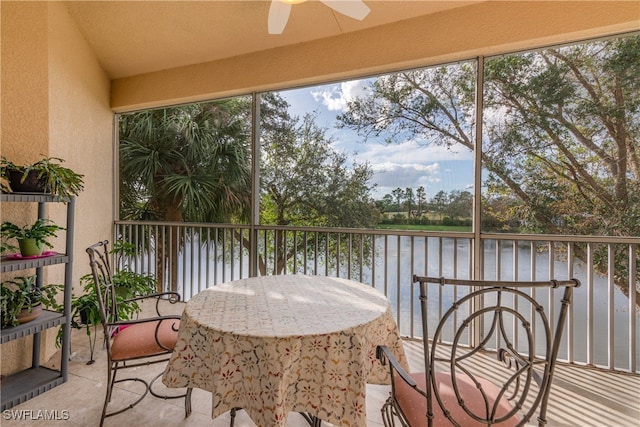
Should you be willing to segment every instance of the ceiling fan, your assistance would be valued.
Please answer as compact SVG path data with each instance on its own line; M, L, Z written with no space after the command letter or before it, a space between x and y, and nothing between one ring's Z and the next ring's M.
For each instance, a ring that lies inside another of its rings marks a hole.
M287 23L290 13L292 5L304 2L305 0L272 0L269 12L268 23L268 30L269 34L278 34L282 33ZM362 0L320 0L321 3L342 14L358 20L364 19L371 10Z

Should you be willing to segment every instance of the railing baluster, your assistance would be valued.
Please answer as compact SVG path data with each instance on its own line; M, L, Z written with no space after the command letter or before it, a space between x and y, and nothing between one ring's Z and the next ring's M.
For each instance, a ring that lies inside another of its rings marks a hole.
M329 276L329 246L330 235L332 235L328 232L326 232L325 245L325 251L324 255L325 259L325 276Z
M341 244L341 233L337 231L336 236L336 260L335 258L336 265L335 270L336 268L335 277L340 277L340 260L341 250L340 252Z
M587 273L586 278L587 306L587 354L586 361L587 365L595 365L594 356L594 279L593 275L594 261L594 249L592 243L588 243L587 248Z
M550 242L548 259L549 267L549 274L548 279L552 279L555 278L555 242ZM547 291L548 297L549 310L548 314L550 323L551 325L555 325L555 319L554 306L553 293L549 288Z
M444 276L443 269L443 237L438 238L439 243L438 256L438 269L437 276ZM438 285L438 318L442 318L443 312L443 308L442 287Z
M237 251L235 233L233 228L227 229L229 237L229 243L228 241L229 251L229 259L228 263L230 276L229 280L231 281L236 280L237 275L236 268L238 251Z
M314 274L318 274L318 270L319 250L319 245L318 238L319 232L315 232L314 235Z
M352 276L351 272L353 267L352 262L352 257L353 243L352 234L349 234L347 239L348 245L347 243L348 248L347 259L347 279L351 280ZM338 259L338 263L339 261L341 259Z
M164 257L160 259L160 268L162 268L162 273L167 273L163 275L163 289L170 290L170 279L172 276L172 263L169 261L165 267L165 260L171 260L175 258L177 260L178 254L174 254L172 244L174 238L173 235L176 234L176 238L179 239L178 232L179 229L176 227L174 232L174 227L170 225L169 230L168 242L165 242L165 251L169 250L168 251L168 257Z
M307 267L308 269L308 235L306 229L303 233L303 241L304 245L303 250L304 251L303 256L304 263L303 266L303 272L304 274L308 274Z
M429 237L425 235L424 240L424 261L425 269L424 274L429 274L428 271L429 261L428 263L429 257ZM413 277L413 273L412 271L412 275Z
M182 257L182 277L183 283L188 283L187 278L187 272L190 268L191 261L187 259L187 253L186 248L188 242L190 250L193 255L193 241L192 237L193 233L193 227L188 227L181 230L181 237L177 242L184 241L184 247L182 251L180 251L180 247L176 248L176 253L181 253ZM171 288L172 288L178 285L171 283L172 275L170 278ZM192 287L192 282L189 286Z
M535 282L536 278L536 271L537 249L537 245L535 241L530 241L530 252L530 280ZM533 322L532 325L533 345L536 346L536 330L537 326L535 322ZM532 286L531 290L531 294L532 298L536 299L536 288ZM530 318L535 318L534 306L531 306L530 311Z
M568 315L566 324L565 328L566 332L565 336L567 337L567 361L573 364L574 358L573 350L574 344L574 312L575 304L573 304L568 307ZM567 277L570 278L575 277L574 270L574 243L567 242Z
M244 263L245 257L244 253L245 253L243 245L244 235L245 231L241 228L239 229L238 229L237 233L239 237L238 241L239 263L239 278L245 278L247 277L243 274L244 270Z
M205 250L205 255L206 259L205 266L205 288L216 284L211 282L211 260L210 256L211 244L211 228L205 228L206 235L205 239L206 243ZM201 286L198 287L198 293L204 288Z
M384 287L384 291L385 295L388 295L388 262L384 262L383 273ZM388 235L384 235L384 260L386 261L388 258ZM398 282L396 285L396 292L399 293L400 291L400 287ZM399 307L397 311L399 312Z
M185 275L185 277L189 277L191 291L191 295L195 295L194 290L194 285L200 286L195 283L195 277L199 278L195 272L199 266L200 256L197 256L197 261L193 255L196 251L200 255L198 249L200 240L197 236L195 227L191 227L190 230L191 252L192 255L190 260L191 270L188 275L189 276ZM184 255L186 257L186 251Z
M367 235L362 234L364 235L360 235L360 238L359 243L360 241L359 250L359 276L358 280L361 282L364 282L364 275L363 270L365 261L364 258L365 253L364 249L365 245L365 236Z
M637 328L636 325L637 312L636 301L636 292L635 292L637 280L637 245L631 244L628 246L629 256L629 280L628 285L630 290L629 295L629 305L628 303L629 319L629 370L632 372L636 372L636 350L637 346L636 333Z
M215 229L214 238L214 261L215 259L214 268L214 285L218 284L219 271L218 262L219 252L218 254L219 248L219 244L218 244L220 236L219 235L219 229L217 228Z
M502 240L500 240L496 242L496 277L495 275L496 280L501 280L502 278L502 266Z
M221 253L222 259L222 266L221 270L222 276L222 283L225 283L227 280L227 270L226 266L227 260L227 234L226 229L223 228L221 231L222 231L222 240L221 247L222 255Z
M414 311L415 307L415 298L410 298L410 320L409 318L410 324L410 331L411 336L415 336L414 326L415 322L413 316ZM410 235L410 267L409 271L412 272L414 271L415 241L415 237ZM413 280L409 279L411 286L411 295L414 295L415 288ZM401 261L400 255L398 258L399 265Z
M611 244L607 244L608 267L607 294L608 294L607 309L608 343L607 341L608 355L608 368L613 369L615 365L615 325L614 314L615 310L614 301L614 295L615 253Z
M401 237L399 234L396 238L396 282L398 285L398 290L396 296L396 305L398 313L398 326L399 328L401 323L400 320L400 316L402 304L401 303L401 290L402 288L400 284L402 283L401 276L401 267L400 269L401 261ZM410 298L410 303L413 304L413 298ZM413 316L413 313L410 314Z

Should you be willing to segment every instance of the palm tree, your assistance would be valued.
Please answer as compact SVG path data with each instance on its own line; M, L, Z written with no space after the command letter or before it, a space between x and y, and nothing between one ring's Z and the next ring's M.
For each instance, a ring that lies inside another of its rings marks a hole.
M247 117L249 100L240 97L230 100L202 103L156 110L149 110L120 116L120 219L188 222L235 223L248 222L250 206L250 122ZM164 273L169 257L169 252L156 247L158 256L157 263L158 287L162 286ZM171 238L171 253L178 253L179 246L185 242L174 234ZM171 277L171 287L175 289L176 277ZM170 270L175 276L178 270L174 264ZM172 257L171 263L177 262L176 257Z

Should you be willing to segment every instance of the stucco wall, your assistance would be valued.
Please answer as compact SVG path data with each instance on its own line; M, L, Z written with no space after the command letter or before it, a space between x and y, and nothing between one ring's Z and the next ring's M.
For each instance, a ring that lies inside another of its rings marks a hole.
M493 1L450 10L377 28L227 59L113 80L111 106L117 111L121 111L249 93L253 91L272 90L368 75L471 58L478 55L490 55L558 43L640 29L640 6L637 1Z
M2 101L0 139L0 153L15 163L31 163L45 156L65 158L65 166L85 175L85 190L78 198L76 208L74 287L80 276L88 272L88 263L83 249L93 242L110 236L111 228L113 166L113 113L109 107L110 82L62 4L45 2L3 2L1 4L1 94ZM27 338L1 345L2 371L5 375L30 366L31 338ZM3 220L10 220L21 225L34 220L36 216L35 206L28 204L3 204L1 211ZM62 265L46 269L45 283L62 283L64 271ZM43 360L48 359L56 350L53 344L56 330L43 335ZM52 205L46 214L58 224L65 225L65 207ZM64 247L64 232L53 244ZM26 270L19 275L32 274Z
M75 277L88 272L88 258L84 249L99 240L110 238L113 207L113 182L114 146L113 125L114 115L109 106L110 81L101 68L92 51L68 14L67 10L61 3L50 3L49 7L49 63L49 148L49 153L64 158L67 165L85 176L85 189L77 199L76 208L75 239L76 257L74 267Z

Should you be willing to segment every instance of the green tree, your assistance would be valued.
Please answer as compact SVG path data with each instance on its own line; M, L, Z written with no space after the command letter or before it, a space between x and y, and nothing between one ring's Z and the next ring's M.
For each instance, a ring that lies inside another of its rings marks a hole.
M484 122L485 141L481 155L483 166L488 172L486 197L510 198L518 203L509 203L513 216L505 220L519 219L523 231L556 234L585 234L627 236L640 236L640 116L640 35L491 59L485 63ZM383 138L389 142L413 139L426 144L473 150L475 68L473 64L464 64L400 73L374 80L368 94L349 103L347 112L340 117L341 125L354 129L366 138ZM627 255L622 252L616 255L616 283L625 294L629 294ZM596 269L606 273L606 256L598 256L595 263ZM585 252L578 246L575 252L578 257L585 259Z
M472 217L473 199L473 195L468 191L452 190L449 194L448 199L448 203L444 208L444 213L452 219L469 219Z
M394 198L396 201L396 211L401 211L402 201L404 197L404 191L400 188L399 187L391 191Z
M493 161L491 189L494 194L519 194L523 202L514 214L523 219L528 230L554 233L640 236L640 128L639 124L640 88L640 36L586 44L522 55L505 57L486 62L487 87L486 106L490 112L508 111L500 120L485 122L490 140L486 153Z
M275 94L263 95L261 110L263 125L261 129L261 193L260 222L265 225L367 228L374 228L380 219L380 214L370 195L372 188L369 183L373 173L368 164L348 163L347 155L333 149L331 140L326 135L326 129L318 127L314 115L308 114L301 118L288 115L288 104ZM316 236L309 233L307 240L301 233L297 240L286 240L283 232L276 236L274 251L277 255L273 273L281 273L289 260ZM267 266L265 260L261 258L259 267L262 274L266 274ZM331 262L336 257L328 257L325 262Z
M442 221L445 208L447 204L448 199L446 194L443 190L439 190L433 198L431 202L433 206L433 209L439 216L440 221Z
M389 194L387 194L383 196L383 198L379 201L377 201L379 207L382 212L389 212L393 210L393 205L394 203L393 196Z
M246 114L249 109L247 99L239 98L226 101L202 103L170 108L144 111L120 116L119 126L120 206L120 219L139 220L209 222L216 223L247 222L250 203L250 131ZM167 262L174 263L172 272L177 275L176 258L169 259L168 253L177 253L182 242L174 232L171 243L171 251L158 248L157 253L166 255L157 260L159 287L164 281L163 274ZM176 277L171 277L171 284L175 287Z
M416 190L417 218L421 218L424 213L426 213L426 200L427 198L425 189L422 185Z
M414 198L413 189L409 187L407 187L404 192L404 196L405 204L407 215L407 222L409 222L409 220L412 216L412 214L414 203Z

